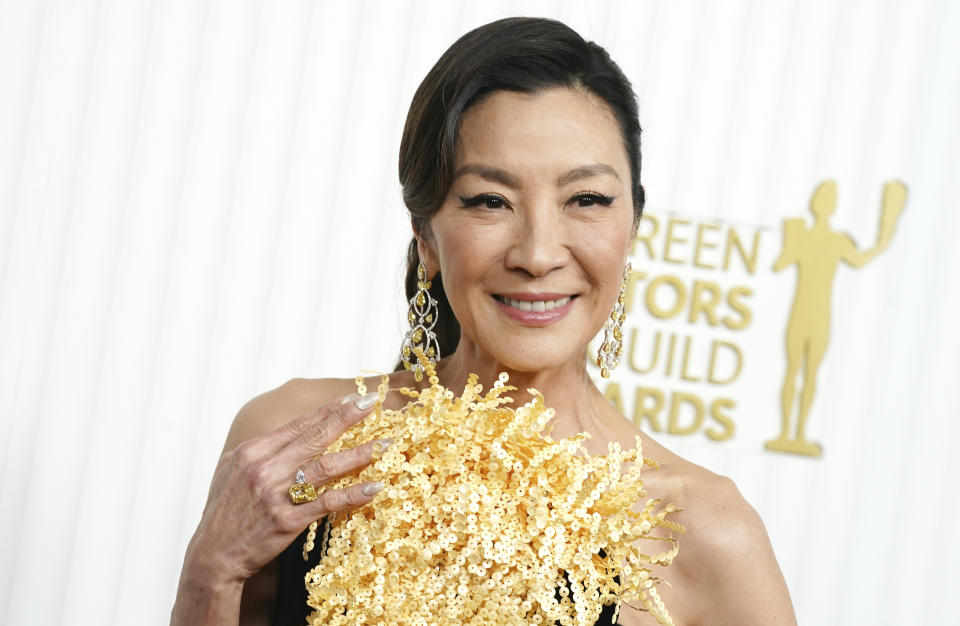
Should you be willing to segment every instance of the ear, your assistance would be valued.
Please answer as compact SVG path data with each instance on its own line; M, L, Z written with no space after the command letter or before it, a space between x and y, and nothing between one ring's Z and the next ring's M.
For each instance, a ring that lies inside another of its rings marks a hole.
M419 231L411 219L411 225L417 244L419 259L426 269L426 273L428 280L433 278L440 270L438 256L434 248L435 244L433 237L428 224Z

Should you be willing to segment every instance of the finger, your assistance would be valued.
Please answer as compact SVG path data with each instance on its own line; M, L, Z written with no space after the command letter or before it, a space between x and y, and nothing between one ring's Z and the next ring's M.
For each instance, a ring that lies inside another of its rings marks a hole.
M349 428L370 414L378 397L377 393L370 393L363 396L353 394L323 406L312 413L294 419L279 427L267 437L273 438L274 454L280 454L288 465L298 466L303 460L325 451L327 447Z
M371 502L384 487L384 482L367 482L345 488L328 490L318 496L317 500L310 503L315 510L313 519L332 513L352 510Z
M286 525L290 530L299 532L313 521L334 513L353 510L369 503L383 490L385 484L381 482L366 482L344 488L332 489L319 494L316 500L298 505L288 505L294 507L286 509Z
M392 439L380 439L352 448L331 454L321 455L304 466L306 480L318 485L354 472L368 465L392 443Z

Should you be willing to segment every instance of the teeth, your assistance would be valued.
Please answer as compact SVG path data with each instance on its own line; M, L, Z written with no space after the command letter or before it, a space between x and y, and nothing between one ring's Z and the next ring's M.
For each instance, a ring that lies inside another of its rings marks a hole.
M571 298L569 296L554 300L545 301L541 300L535 301L518 300L507 297L502 297L502 299L507 305L522 311L541 312L550 311L563 306L569 302Z

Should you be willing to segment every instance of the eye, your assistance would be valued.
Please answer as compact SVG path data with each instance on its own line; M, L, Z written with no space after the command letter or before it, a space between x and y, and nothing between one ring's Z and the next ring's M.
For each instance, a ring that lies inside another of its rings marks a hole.
M598 192L586 192L577 194L571 198L571 202L576 201L579 207L588 207L596 205L609 206L613 203L614 197L605 195Z
M460 196L460 200L464 208L480 206L487 209L498 209L503 208L508 205L505 199L499 196L491 194L480 194L472 197L468 197Z

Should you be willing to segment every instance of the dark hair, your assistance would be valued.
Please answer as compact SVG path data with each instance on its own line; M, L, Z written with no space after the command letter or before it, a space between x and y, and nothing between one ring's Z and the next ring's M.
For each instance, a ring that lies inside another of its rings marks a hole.
M585 90L602 99L611 109L619 125L630 167L635 226L639 223L644 204L644 192L640 182L640 133L637 100L629 81L603 48L594 42L584 40L578 33L559 21L546 18L512 17L491 22L466 33L445 52L425 77L414 95L403 131L399 157L399 177L405 202L417 233L427 233L429 220L442 205L452 182L453 164L461 115L492 92L500 90L528 93L555 87L567 87ZM439 272L432 280L431 295L440 303L436 329L441 355L448 355L455 350L460 338L460 326L451 308ZM419 256L414 238L408 248L405 290L408 300L416 293Z

